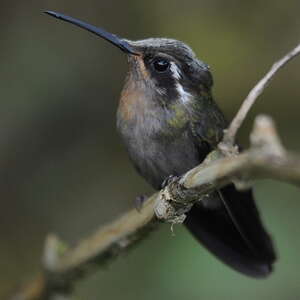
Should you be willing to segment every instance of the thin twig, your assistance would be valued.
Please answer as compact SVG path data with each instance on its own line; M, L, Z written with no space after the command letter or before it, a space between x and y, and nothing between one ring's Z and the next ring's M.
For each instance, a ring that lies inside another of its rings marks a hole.
M235 142L236 135L239 128L240 128L248 113L258 97L259 97L275 75L281 68L300 53L300 44L298 44L293 50L288 53L278 61L274 63L269 71L254 87L249 93L245 100L243 102L238 112L232 121L229 127L225 132L223 140L221 145L221 149L230 149L230 147L234 146Z

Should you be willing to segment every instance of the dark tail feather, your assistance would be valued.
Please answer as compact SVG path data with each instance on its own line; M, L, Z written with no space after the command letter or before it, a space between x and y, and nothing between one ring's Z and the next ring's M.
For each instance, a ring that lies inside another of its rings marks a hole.
M241 192L236 190L232 184L220 190L213 202L209 199L206 205L201 203L194 206L188 214L185 224L195 237L210 251L216 256L234 269L249 276L260 278L268 276L272 270L272 265L276 259L276 257L271 238L265 230L263 226L257 209L255 204L251 190Z

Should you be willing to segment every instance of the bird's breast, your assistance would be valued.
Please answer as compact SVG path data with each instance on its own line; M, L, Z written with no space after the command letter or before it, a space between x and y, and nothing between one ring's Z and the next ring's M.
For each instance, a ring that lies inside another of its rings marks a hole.
M189 116L185 107L177 102L170 103L166 103L165 100L159 99L154 94L148 93L142 89L134 89L129 86L122 91L121 97L117 113L117 126L122 135L133 137L134 136L140 139L144 138L148 140L153 140L157 139L163 142L163 139L168 140L176 138L182 134L182 132L186 130L189 122Z
M117 127L122 137L130 157L136 168L141 175L156 188L159 188L163 180L170 175L180 175L196 165L199 159L198 152L192 137L188 129L189 118L186 110L182 107L174 105L163 106L149 98L139 91L134 91L124 90L122 94L117 114Z

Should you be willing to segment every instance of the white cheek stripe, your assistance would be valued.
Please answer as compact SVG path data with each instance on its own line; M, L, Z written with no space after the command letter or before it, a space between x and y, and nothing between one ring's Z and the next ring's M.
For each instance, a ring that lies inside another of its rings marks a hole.
M170 69L175 80L176 78L178 81L181 77L181 72L180 70L174 62L171 62L171 64Z
M165 89L157 87L156 90L157 91L159 95L164 96L166 93Z
M176 82L176 89L179 95L179 99L184 103L187 103L192 95L184 90L182 86L179 82ZM177 67L176 63L172 62L171 63L170 70L171 70L173 78L177 81L182 77L180 69Z
M184 90L181 84L177 83L176 84L176 89L179 94L179 98L183 103L187 103L190 99L192 96L192 95Z

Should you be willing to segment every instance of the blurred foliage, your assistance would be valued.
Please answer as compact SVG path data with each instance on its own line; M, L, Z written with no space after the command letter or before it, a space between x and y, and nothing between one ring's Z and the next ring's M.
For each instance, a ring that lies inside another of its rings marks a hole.
M251 87L266 71L270 65L298 42L300 35L299 0L239 1L235 0L147 1L94 0L81 1L49 0L35 1L5 0L0 2L1 41L0 72L1 97L0 140L1 205L0 218L0 299L23 279L30 279L38 269L45 235L52 231L72 243L85 236L97 226L114 218L130 207L136 195L152 192L150 188L133 170L115 129L115 113L127 66L124 55L116 48L88 33L50 18L40 13L44 9L56 10L88 21L120 35L133 39L164 36L179 39L188 43L200 57L212 67L215 80L214 95L230 120ZM201 248L183 228L175 227L175 238L167 225L127 255L117 260L106 270L102 270L80 283L76 290L79 299L196 299L300 299L299 263L298 256L300 249L299 227L300 191L289 185L266 181L256 185L257 199L265 220L276 241L279 257L274 274L265 281L252 280L230 270ZM263 112L274 116L286 146L300 151L299 132L300 89L298 85L300 72L300 58L282 70L254 107L240 135L241 142L248 144L248 133L255 115Z

